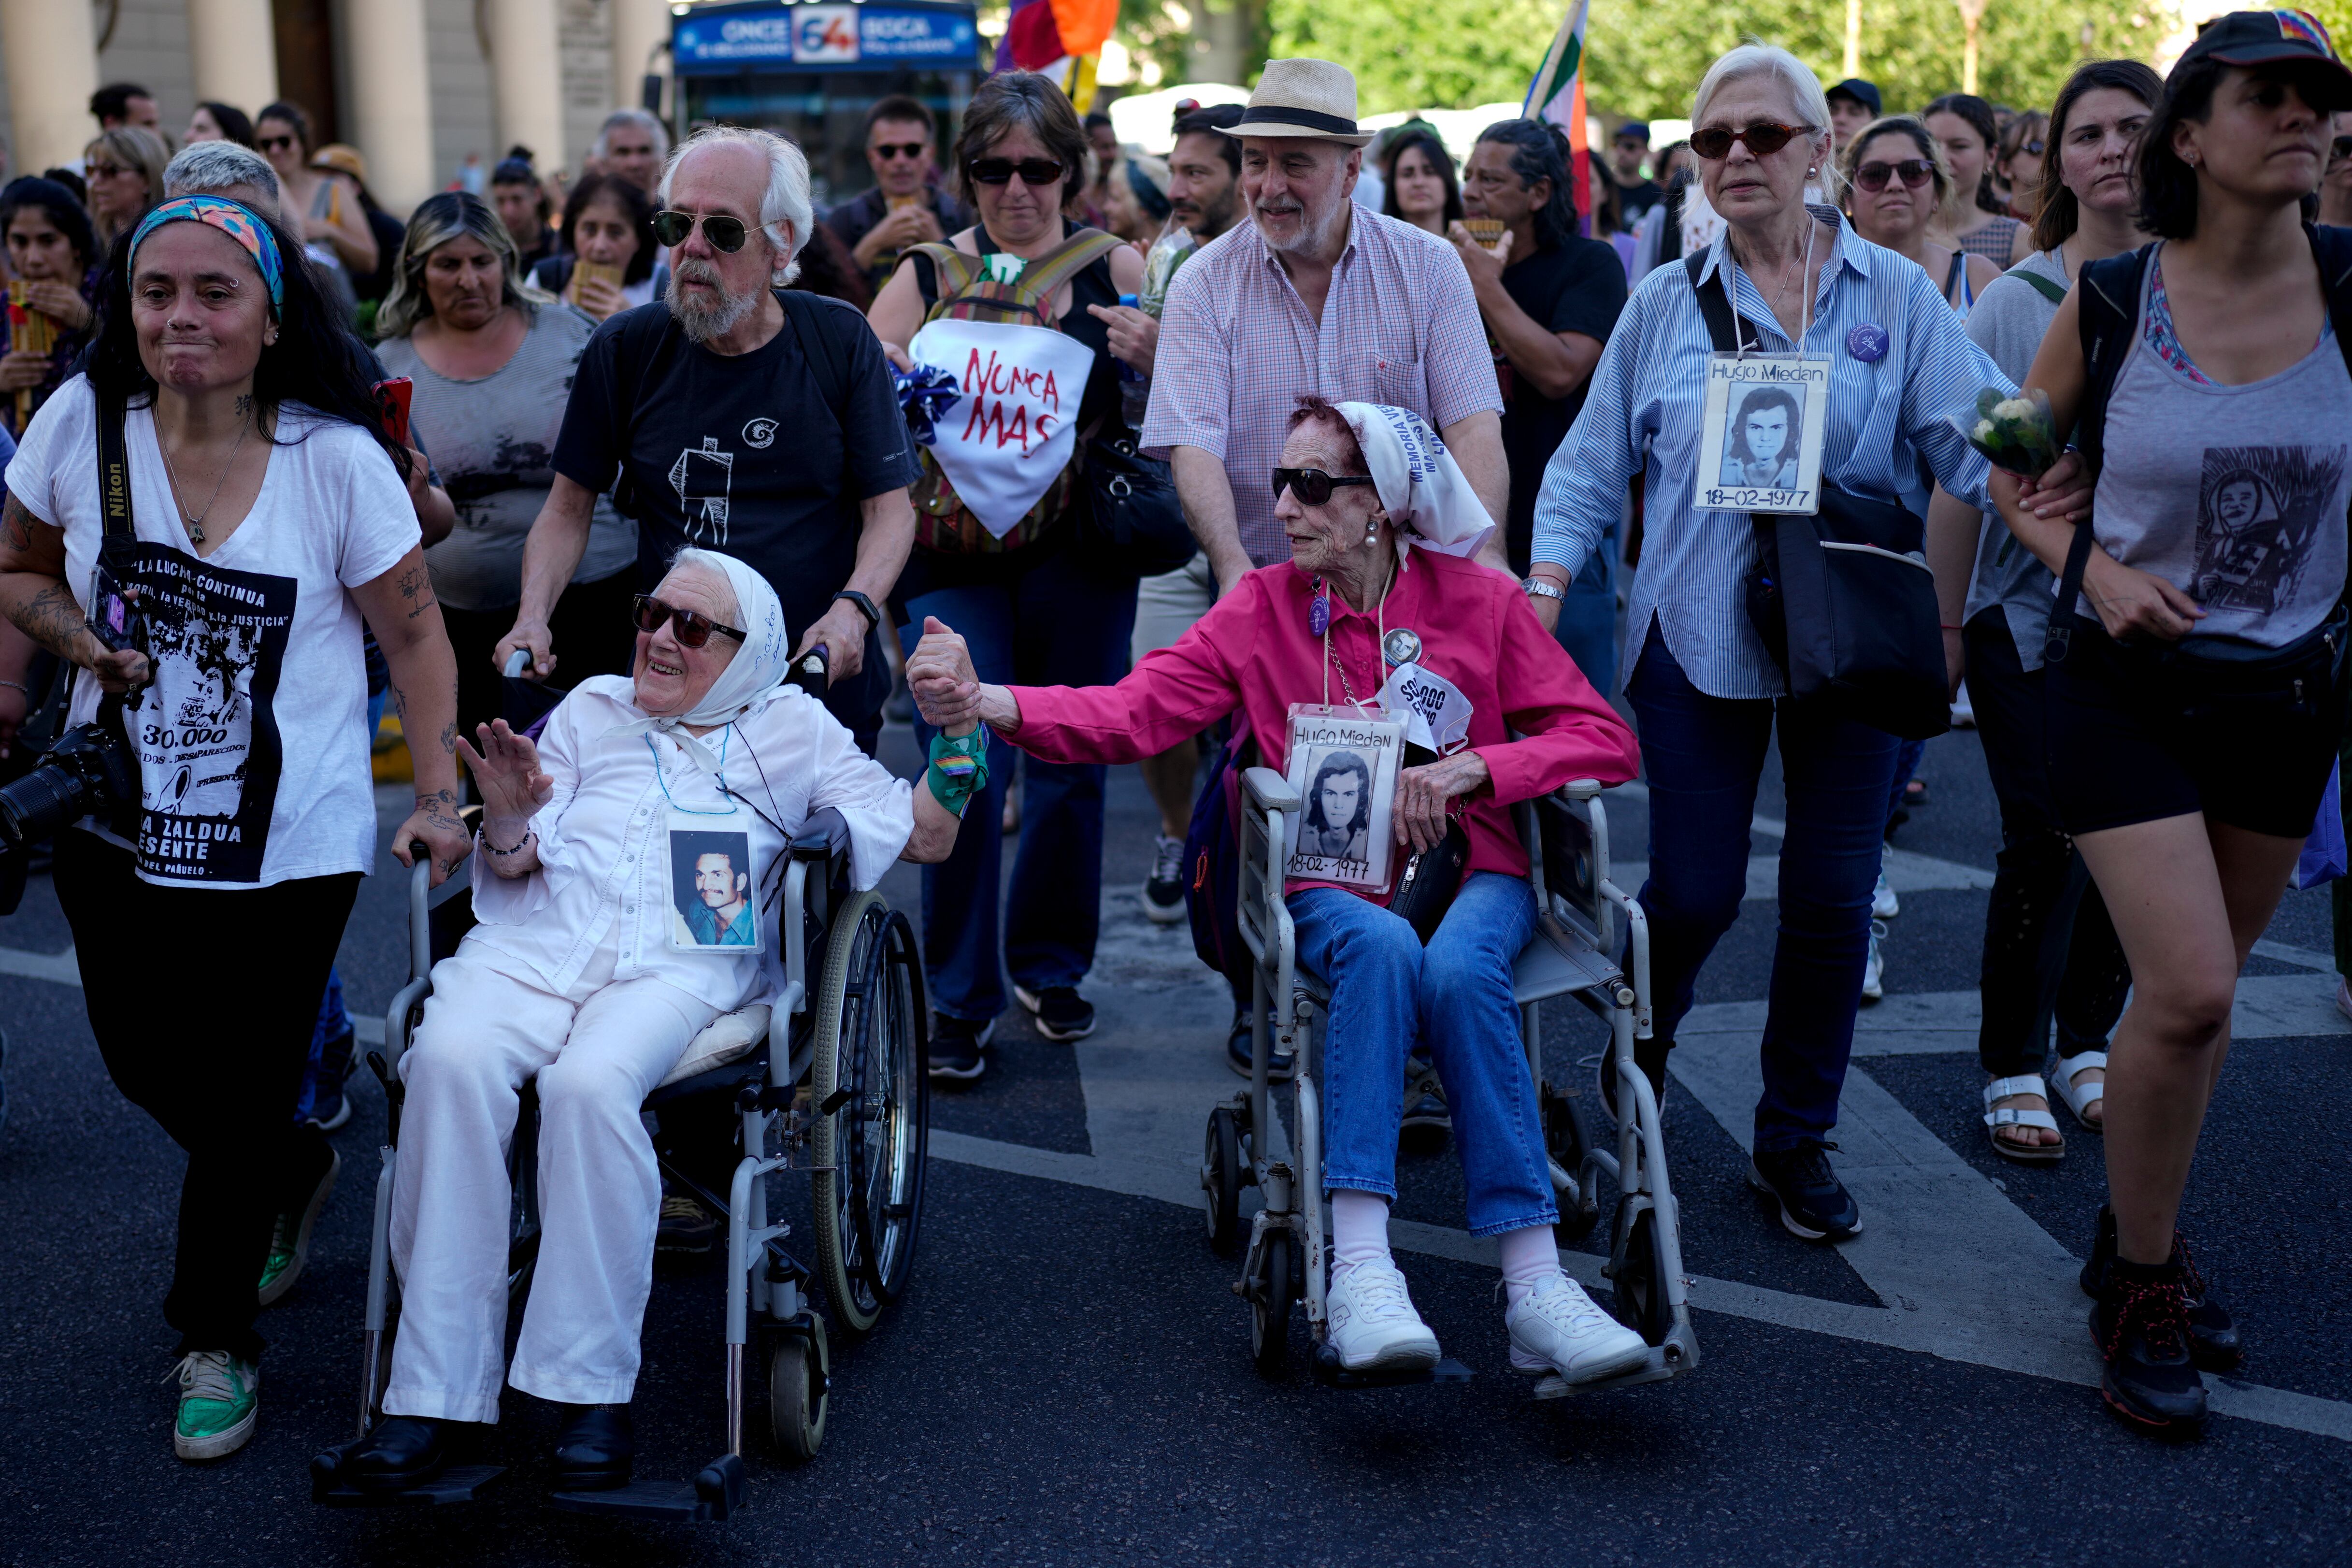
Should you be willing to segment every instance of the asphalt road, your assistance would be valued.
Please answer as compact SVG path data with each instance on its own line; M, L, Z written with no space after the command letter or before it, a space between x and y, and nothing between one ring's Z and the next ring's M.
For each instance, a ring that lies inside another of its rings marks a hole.
M1887 1002L1865 1016L1840 1140L1871 1210L1865 1247L1812 1248L1786 1237L1742 1191L1738 1094L1769 960L1773 907L1755 898L1701 981L1708 1036L1686 1033L1666 1116L1704 1364L1672 1384L1538 1405L1509 1374L1492 1268L1462 1229L1460 1175L1449 1152L1403 1159L1399 1258L1445 1348L1476 1372L1469 1385L1342 1394L1255 1376L1229 1266L1210 1256L1184 1182L1206 1109L1237 1082L1221 1066L1220 988L1192 963L1186 933L1146 926L1135 910L1151 823L1132 769L1114 771L1098 1036L1055 1047L1008 1016L987 1079L933 1103L934 1152L914 1289L872 1340L839 1349L827 1447L799 1470L776 1462L754 1402L751 1509L720 1526L631 1524L560 1514L543 1505L551 1411L516 1394L485 1457L511 1468L476 1505L341 1513L309 1501L304 1463L352 1420L368 1201L384 1108L365 1073L310 1273L268 1315L261 1430L247 1451L205 1468L171 1458L170 1333L160 1320L180 1158L108 1085L60 953L69 939L42 881L0 932L0 996L13 1115L0 1136L0 1564L86 1563L1291 1563L2343 1562L2352 1546L2352 1299L2340 1281L2352 1221L2337 1109L2352 1100L2352 1031L2333 1015L2326 894L2291 894L2241 993L2241 1035L2211 1116L2183 1222L2252 1348L2201 1443L2160 1447L2120 1427L2099 1407L2081 1299L2065 1280L2104 1185L2097 1141L2079 1135L2060 1167L2028 1172L1990 1155L1977 1121L1972 991L1995 827L1977 741L1959 731L1927 750L1932 803L1898 832ZM720 1282L715 1269L664 1268L650 1308L637 1410L645 1474L688 1475L721 1447ZM366 886L341 955L355 1009L381 1007L403 968L397 876ZM185 1030L193 1074L208 1030L235 1028L234 1006L158 998L158 1027ZM1575 1083L1598 1036L1563 1015L1547 1021L1548 1071ZM1637 792L1620 792L1612 811L1619 858L1642 858L1646 816ZM911 910L916 881L903 867L885 887Z

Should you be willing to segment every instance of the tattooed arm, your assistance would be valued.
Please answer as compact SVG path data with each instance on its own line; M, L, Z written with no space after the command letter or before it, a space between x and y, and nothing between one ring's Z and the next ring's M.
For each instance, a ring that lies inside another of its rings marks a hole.
M0 613L35 643L92 671L107 692L125 692L147 682L149 672L147 658L134 650L110 651L87 628L83 610L63 582L67 563L63 530L39 521L11 493L0 506Z
M390 673L390 701L400 720L415 770L416 808L396 832L392 849L404 865L415 864L408 847L413 840L424 840L431 852L433 885L440 885L471 849L471 838L457 813L460 801L455 759L457 671L421 546L415 546L388 572L352 591L386 658Z

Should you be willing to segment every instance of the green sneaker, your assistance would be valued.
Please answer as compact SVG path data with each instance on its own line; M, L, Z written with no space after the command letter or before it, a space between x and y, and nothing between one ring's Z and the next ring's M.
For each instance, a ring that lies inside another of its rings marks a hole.
M258 1364L225 1352L193 1352L184 1356L164 1382L177 1378L181 1390L173 1434L175 1455L183 1460L214 1459L236 1451L251 1438L257 1415Z
M300 1214L284 1213L276 1217L270 1248L258 1285L258 1305L267 1308L289 1292L303 1271L315 1224L334 1185L341 1163L340 1154L331 1150L331 1163Z

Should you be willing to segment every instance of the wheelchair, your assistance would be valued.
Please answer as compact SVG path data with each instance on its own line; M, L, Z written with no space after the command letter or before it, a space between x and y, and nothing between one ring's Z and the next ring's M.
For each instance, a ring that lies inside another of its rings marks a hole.
M919 951L908 920L875 892L850 889L848 827L836 811L814 815L787 849L779 931L801 936L784 943L786 983L774 1010L757 1005L715 1019L646 1101L646 1110L702 1110L739 1124L731 1184L722 1195L698 1181L685 1162L661 1152L662 1174L719 1215L725 1225L726 1449L689 1482L637 1481L618 1489L554 1493L562 1510L675 1521L723 1521L749 1500L742 1449L754 1339L764 1354L770 1430L779 1455L791 1463L814 1458L825 1436L831 1373L828 1329L854 1339L870 1331L908 1287L920 1219L928 1133L928 1000ZM432 991L431 970L476 922L465 882L455 878L433 895L422 845L408 892L412 977L389 1004L383 1048L367 1056L389 1101L389 1135L375 1188L355 1439L331 1447L312 1461L313 1500L335 1507L470 1501L499 1468L456 1465L409 1491L367 1495L339 1482L335 1468L378 1417L398 1310L399 1283L390 1266L389 1231L403 1094L400 1063ZM528 1292L540 1242L534 1176L537 1122L535 1087L527 1083L508 1159L513 1191L508 1268L509 1317ZM814 1267L782 1247L792 1226L771 1220L769 1178L784 1169L811 1173Z
M1606 1175L1617 1189L1607 1265L1615 1315L1652 1347L1645 1365L1601 1382L1572 1385L1555 1373L1535 1383L1534 1396L1546 1399L1668 1379L1696 1368L1701 1357L1688 1311L1675 1201L1669 1182L1657 1097L1635 1062L1634 1041L1651 1036L1648 932L1641 905L1610 880L1607 816L1598 784L1583 780L1514 810L1537 893L1538 927L1513 966L1528 1068L1536 1084L1562 1239L1580 1240L1599 1223L1599 1181ZM1328 1339L1325 1311L1330 1217L1321 1183L1320 1023L1329 1014L1329 989L1297 963L1292 919L1282 898L1288 822L1302 808L1299 795L1279 773L1256 766L1244 773L1238 908L1240 931L1253 960L1255 1025L1251 1082L1210 1112L1200 1173L1209 1240L1218 1256L1244 1255L1234 1292L1249 1304L1252 1358L1261 1375L1279 1377L1287 1365L1290 1310L1303 1302L1313 1347L1312 1377L1328 1387L1468 1380L1469 1370L1447 1358L1433 1371L1372 1377L1345 1372ZM1604 1085L1613 1076L1619 1116L1614 1153L1591 1136L1579 1100L1543 1079L1538 1010L1545 1001L1572 996L1611 1026L1612 1043L1601 1068ZM1294 1054L1292 1138L1270 1105L1269 1059L1277 1040ZM1403 1090L1407 1106L1436 1084L1425 1068ZM1244 1225L1240 1204L1244 1187L1257 1188L1264 1205ZM1612 960L1622 921L1630 974Z

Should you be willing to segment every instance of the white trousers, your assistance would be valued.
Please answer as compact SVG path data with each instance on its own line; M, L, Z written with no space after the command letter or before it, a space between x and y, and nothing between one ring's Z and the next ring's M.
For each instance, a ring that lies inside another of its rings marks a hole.
M566 1404L626 1403L634 1392L661 1197L657 1161L639 1108L717 1010L651 976L614 982L614 949L609 941L567 993L552 993L521 963L472 943L435 968L434 989L403 1069L406 1091L394 1177L390 1242L403 1296L383 1409L393 1415L496 1422L502 1372L511 1191L506 1166L522 1084L536 1075L541 1115L537 1180L542 1238L509 1379L518 1390Z

